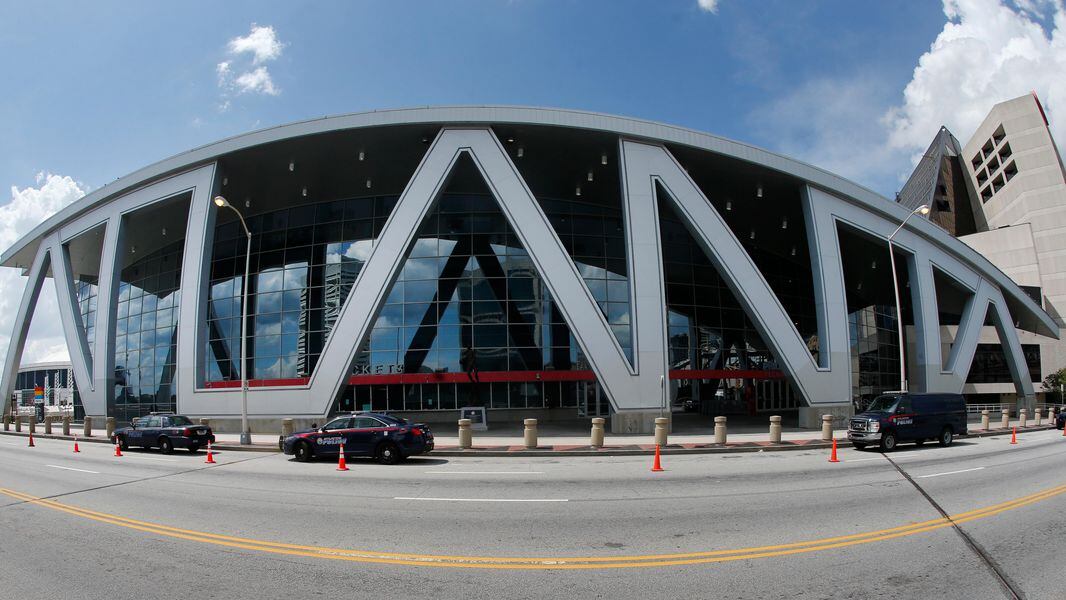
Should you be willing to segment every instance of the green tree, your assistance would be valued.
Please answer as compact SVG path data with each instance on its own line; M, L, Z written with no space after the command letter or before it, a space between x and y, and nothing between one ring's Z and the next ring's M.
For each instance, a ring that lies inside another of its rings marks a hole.
M1046 394L1048 403L1062 404L1062 388L1066 383L1066 367L1046 376L1043 381L1042 386Z

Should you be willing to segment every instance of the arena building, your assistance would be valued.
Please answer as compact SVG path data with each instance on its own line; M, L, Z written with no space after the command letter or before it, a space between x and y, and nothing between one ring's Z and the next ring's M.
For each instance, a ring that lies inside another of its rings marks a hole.
M973 371L984 324L994 326L1019 405L1032 405L1041 366L1019 341L1019 332L1057 340L1060 326L1035 299L974 249L907 207L821 169L744 144L679 127L577 111L506 107L452 107L386 111L324 118L253 132L183 153L125 176L66 207L5 251L0 262L28 275L0 386L10 398L33 310L45 278L52 277L84 414L114 416L121 422L159 409L215 419L216 427L234 430L242 409L242 381L247 380L246 408L253 430L275 430L279 418L321 419L333 412L367 408L407 413L416 419L452 421L461 406L487 406L491 419L609 417L613 431L648 431L661 412L728 414L796 410L801 424L812 424L824 413L843 415L885 390L962 391ZM246 360L241 360L242 298L247 285ZM947 319L956 327L950 340L941 339ZM899 368L901 323L906 370Z

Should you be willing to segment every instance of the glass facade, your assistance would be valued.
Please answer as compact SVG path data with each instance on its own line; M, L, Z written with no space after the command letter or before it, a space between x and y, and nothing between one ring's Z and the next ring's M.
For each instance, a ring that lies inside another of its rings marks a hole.
M180 276L184 243L182 239L167 245L129 264L121 272L116 309L115 373L114 408L108 412L121 422L156 411L176 411L176 400L174 384L178 314L180 299Z
M672 202L663 190L659 190L659 213L668 315L669 368L672 372L671 401L675 408L700 411L706 414L753 413L773 398L776 409L799 406L799 397L786 380L773 354L686 225L674 210Z
M899 349L896 310L894 305L873 305L848 313L848 326L852 368L852 400L857 412L870 403L873 399L887 391L900 389Z
M94 355L95 329L95 322L96 316L98 287L96 278L82 274L75 282L75 290L83 327L90 355Z
M253 236L248 293L250 379L288 379L308 377L312 373L342 306L398 198L394 196L371 196L287 208L247 218ZM205 373L209 382L239 380L241 293L248 239L235 221L216 226L211 272Z
M978 344L975 353L967 379L967 384L1004 383L1013 383L1006 357L1001 344ZM1036 382L1041 381L1040 347L1036 344L1022 344L1021 348L1028 368L1029 381Z

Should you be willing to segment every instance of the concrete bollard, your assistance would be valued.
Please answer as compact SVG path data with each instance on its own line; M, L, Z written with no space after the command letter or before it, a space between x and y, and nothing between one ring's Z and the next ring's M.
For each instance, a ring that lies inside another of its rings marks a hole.
M523 420L524 426L524 445L526 449L535 449L537 446L537 419L530 418Z
M1034 414L1033 421L1034 419L1033 425L1038 426L1042 424L1042 408L1036 408Z
M600 448L604 446L605 419L597 417L592 419L592 423L590 445L595 448Z
M775 415L769 417L770 424L769 427L769 441L772 443L780 443L781 439L781 416Z
M1049 425L1056 426L1056 408L1052 406L1048 410L1048 417Z
M458 429L459 447L461 449L470 449L472 446L472 442L471 419L460 419L458 422L459 431Z
M990 418L988 410L981 410L981 429L987 432L990 428Z
M665 417L657 417L654 421L654 441L657 446L666 446L668 441L667 429L669 421L669 419Z
M71 436L71 416L64 416L62 419L62 431L64 436Z
M22 418L20 415L16 415L14 419L15 425L15 431L17 432L21 432L22 428Z
M727 439L727 418L724 416L719 416L714 419L715 423L714 432L716 444L725 444Z
M1024 428L1027 424L1027 409L1022 408L1019 412L1019 422L1018 427Z
M833 416L829 414L822 414L822 428L821 439L824 441L829 441L833 439Z
M47 415L44 420L45 432L46 435L52 435L52 424L53 418Z
M29 420L29 433L36 433L36 414L30 415Z
M200 418L199 420L199 424L203 426L210 427L210 419L208 418Z
M109 440L113 435L115 428L116 422L114 417L107 417L106 420L105 431L106 429L106 436Z
M83 420L83 437L88 438L92 437L92 417L87 415Z
M5 414L3 417L3 429L4 431L8 431L10 430L11 420L11 415Z
M283 418L282 421L282 436L287 437L292 435L294 431L294 420L291 418Z
M1009 427L1009 421L1010 413L1009 409L1003 409L1002 412L1001 424L1001 428L1005 429Z

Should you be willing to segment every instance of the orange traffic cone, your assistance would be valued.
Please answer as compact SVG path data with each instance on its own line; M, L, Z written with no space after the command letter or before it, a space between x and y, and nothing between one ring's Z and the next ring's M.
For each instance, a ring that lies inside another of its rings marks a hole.
M76 453L80 453L80 451L78 443L76 436L74 436L74 445L73 452Z
M665 470L661 467L660 451L660 446L656 443L655 452L653 466L651 470L653 472L661 472Z
M837 455L837 443L835 437L832 441L832 448L831 455L828 462L835 463L839 462Z
M35 447L32 430L29 434L28 443L28 447Z
M210 441L208 441L207 450L207 456L205 462L207 464L216 464L216 462L213 458L213 455Z
M1017 445L1016 431L1016 427L1012 427L1012 438L1010 443L1013 445Z
M115 457L119 457L123 456L121 452L120 445L118 440L116 437L114 448L114 455Z
M340 446L339 458L338 465L336 470L341 471L347 471L349 470L346 463L343 443Z

